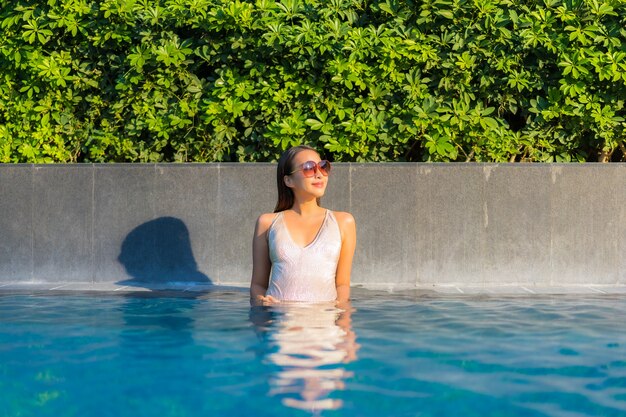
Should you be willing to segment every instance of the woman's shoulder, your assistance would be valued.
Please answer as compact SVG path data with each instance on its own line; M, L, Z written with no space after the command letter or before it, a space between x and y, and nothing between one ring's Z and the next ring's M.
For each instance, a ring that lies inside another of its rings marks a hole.
M356 235L356 226L354 218L351 213L345 212L331 211L335 218L342 237L342 242L345 242L346 238L354 240Z
M332 212L336 219L338 224L341 226L354 225L355 223L354 217L353 217L351 213L347 212L336 211L332 211Z
M264 232L268 230L273 222L277 215L277 213L262 213L258 218L256 224L257 230L260 232Z

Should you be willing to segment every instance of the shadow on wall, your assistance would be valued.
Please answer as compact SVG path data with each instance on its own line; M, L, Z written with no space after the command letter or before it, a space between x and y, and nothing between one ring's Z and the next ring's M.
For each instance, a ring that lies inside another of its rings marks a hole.
M140 225L131 231L123 241L118 261L124 266L131 279L118 282L118 284L143 283L170 283L177 282L212 283L208 277L199 271L192 251L188 228L182 220L172 217L161 217Z

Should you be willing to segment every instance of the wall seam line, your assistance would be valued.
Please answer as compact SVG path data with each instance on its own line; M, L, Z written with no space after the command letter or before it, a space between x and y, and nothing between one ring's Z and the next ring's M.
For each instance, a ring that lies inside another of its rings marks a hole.
M91 279L92 283L96 283L95 264L95 203L95 164L92 163L92 185L91 189L92 193L91 198L91 271L92 275Z
M156 201L157 195L156 190L157 176L158 168L157 163L153 163L152 176L150 186L150 195L151 215L150 222L156 220L156 207L157 203ZM156 236L152 236L152 248L154 254L157 250L157 241ZM163 278L161 270L158 274L162 278ZM169 276L165 278L168 280L171 278ZM154 272L154 268L152 271Z
M549 195L549 199L548 203L549 209L549 217L550 227L549 231L550 237L549 260L549 284L552 285L554 278L554 223L553 202L553 198L556 186L556 175L554 166L550 166L550 170L549 187L548 191Z
M420 277L420 269L419 267L420 263L419 260L416 264L413 286L417 287L419 285ZM417 212L416 217L417 219L420 215L419 211L419 196L415 192L414 206L416 209L415 211ZM418 165L415 165L415 169L414 173L415 177L415 183L419 185L420 177L420 169ZM418 246L416 242L414 255L415 259L419 259ZM419 232L419 228L417 227L415 228L417 234ZM417 224L417 220L415 220L413 224Z
M614 234L613 244L614 254L614 269L615 277L612 285L617 285L619 282L619 251L620 237L618 233L619 227L619 216L616 216L617 223L611 228ZM612 193L614 207L619 207L618 193ZM614 179L619 177L617 170L620 167L616 167L615 171L617 175L610 176ZM615 186L619 187L618 182Z
M30 267L31 273L31 282L35 280L34 267L34 242L35 226L34 222L35 212L35 180L34 175L35 169L35 165L31 163L31 235L31 263Z
M153 221L156 217L156 192L157 172L158 170L157 163L153 163L153 174L151 188L150 196L151 200L152 218Z
M487 228L488 226L489 203L488 198L488 182L491 175L491 171L496 169L491 165L484 165L481 174L481 196L480 200L482 204L483 216L483 226L482 230L483 236L480 243L480 253L479 257L480 261L480 277L479 281L483 287L487 280L487 257L488 247L487 243L489 232Z
M349 163L349 176L348 180L349 186L349 203L348 201L349 207L349 211L351 214L353 210L352 207L352 172L353 166L352 168L352 163Z
M221 212L221 202L222 198L221 193L221 162L218 162L217 169L217 210L218 216ZM222 273L221 262L216 262L215 255L215 251L212 251L212 260L213 264L217 266L216 277L217 284L221 283ZM220 226L218 222L217 227L214 227L214 241L217 242L219 241L219 230Z

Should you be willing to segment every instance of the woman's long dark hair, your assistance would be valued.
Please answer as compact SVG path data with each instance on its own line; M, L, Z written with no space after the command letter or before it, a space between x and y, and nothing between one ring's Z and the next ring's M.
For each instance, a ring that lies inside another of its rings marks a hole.
M274 211L275 213L289 209L293 206L295 198L292 190L284 183L284 176L289 175L294 169L293 164L293 160L298 153L305 150L310 150L316 152L318 151L309 146L303 145L299 145L286 150L281 156L278 162L277 173L277 181L278 199ZM319 205L319 199L317 199L318 203Z

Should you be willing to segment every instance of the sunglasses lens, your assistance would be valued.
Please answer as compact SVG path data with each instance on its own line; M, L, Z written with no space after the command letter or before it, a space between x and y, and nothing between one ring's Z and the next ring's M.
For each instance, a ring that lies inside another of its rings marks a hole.
M331 169L331 165L329 161L325 160L322 160L318 165L319 168L322 174L326 176L328 175Z
M304 176L307 177L311 177L315 175L315 171L316 165L313 161L306 161L302 166L302 171Z

